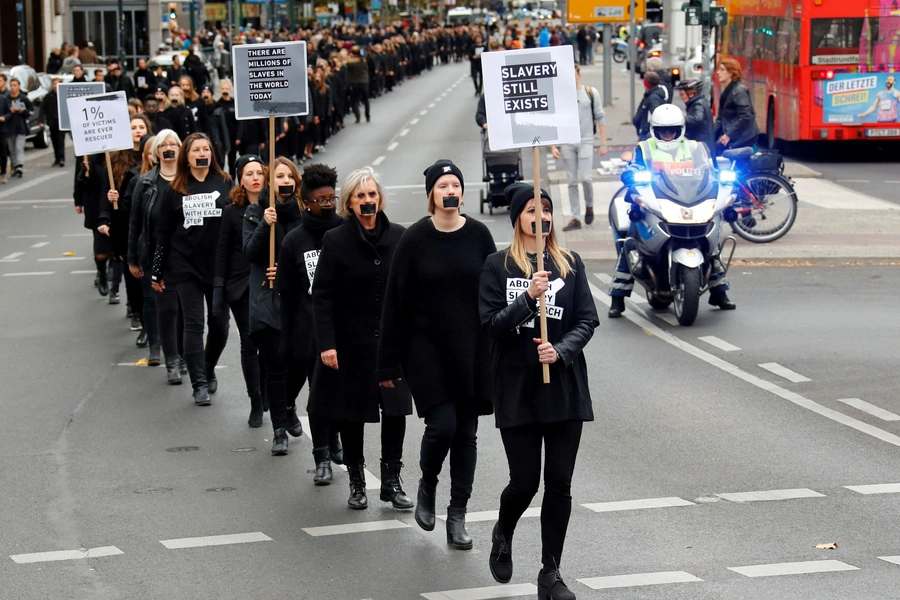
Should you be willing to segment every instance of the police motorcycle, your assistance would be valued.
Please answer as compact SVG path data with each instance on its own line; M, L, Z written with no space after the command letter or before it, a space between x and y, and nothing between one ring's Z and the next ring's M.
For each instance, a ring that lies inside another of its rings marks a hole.
M686 141L680 135L675 146L652 139L643 146L656 152L662 144L677 150L675 156L664 152L657 171L657 156L653 156L653 170L634 164L621 176L625 186L616 193L609 207L610 223L617 237L617 250L626 253L628 269L636 281L645 288L649 305L655 309L666 309L672 304L679 324L687 326L694 322L698 314L700 299L714 280L723 278L727 272L736 247L736 241L732 236L722 237L722 221L733 222L738 216L732 205L735 199L734 184L737 176L731 169L715 170L705 144ZM730 249L726 261L721 259L728 245Z

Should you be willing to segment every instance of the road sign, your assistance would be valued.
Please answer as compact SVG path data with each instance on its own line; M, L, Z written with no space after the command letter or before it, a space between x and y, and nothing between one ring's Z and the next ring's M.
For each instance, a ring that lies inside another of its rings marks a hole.
M685 26L698 26L702 25L702 17L701 8L696 6L688 6L684 8L685 16Z
M630 14L631 0L568 0L567 16L568 22L615 23L622 23L630 20ZM635 20L639 23L646 19L646 0L635 0Z
M728 15L726 9L723 7L712 7L710 11L710 25L714 27L724 27L728 22Z
M67 104L72 136L74 143L76 157L118 150L132 149L134 145L130 125L130 118L125 92L120 91L112 93L70 98Z
M59 83L57 88L58 92L57 98L60 130L67 131L71 130L67 103L70 99L80 97L91 95L102 94L106 91L105 83L101 82L77 82L73 83Z
M237 119L249 119L273 116L307 115L309 111L307 91L308 86L306 41L265 44L237 45L232 47L234 72L235 106Z

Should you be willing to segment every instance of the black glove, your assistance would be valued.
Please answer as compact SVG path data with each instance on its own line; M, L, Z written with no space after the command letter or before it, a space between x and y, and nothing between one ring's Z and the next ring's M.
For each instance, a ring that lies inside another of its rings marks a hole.
M213 288L212 305L212 316L220 316L227 311L227 305L224 287L217 287L219 286Z

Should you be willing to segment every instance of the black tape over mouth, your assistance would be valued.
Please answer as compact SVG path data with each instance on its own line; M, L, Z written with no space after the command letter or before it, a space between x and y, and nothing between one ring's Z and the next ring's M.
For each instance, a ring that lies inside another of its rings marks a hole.
M542 220L542 233L546 234L550 232L550 221ZM532 233L536 233L536 222L532 222Z
M445 196L443 199L443 208L459 208L460 204L460 198L457 196Z
M199 167L208 167L209 165L209 158L197 158L196 161L196 166Z
M164 150L163 153L163 159L174 159L175 157L175 151L173 150Z
M377 210L377 205L373 203L365 203L360 205L359 209L360 215L372 215L376 214Z
M295 185L278 185L278 194L284 196L289 196L293 194L295 189Z

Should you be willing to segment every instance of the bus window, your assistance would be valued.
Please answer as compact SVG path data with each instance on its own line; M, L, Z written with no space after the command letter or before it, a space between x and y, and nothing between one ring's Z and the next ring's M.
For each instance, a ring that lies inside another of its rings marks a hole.
M865 19L861 18L843 18L829 19L812 19L811 24L811 37L810 42L811 64L852 64L856 63L860 53L860 42ZM876 19L869 19L871 25ZM834 57L847 57L842 59Z

